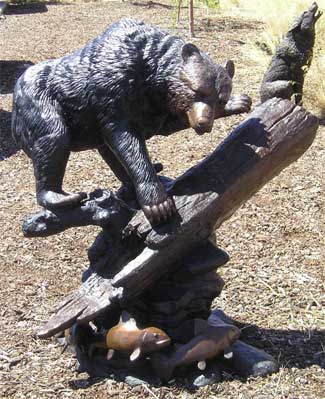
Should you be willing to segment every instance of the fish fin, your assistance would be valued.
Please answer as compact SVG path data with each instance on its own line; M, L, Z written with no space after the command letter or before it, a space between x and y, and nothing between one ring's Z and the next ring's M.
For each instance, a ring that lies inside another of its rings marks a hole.
M202 371L206 369L206 361L204 360L200 361L199 361L197 365L198 369Z
M123 310L120 317L119 325L129 325L130 327L134 326L137 327L135 319L130 315L127 311Z
M232 359L233 355L233 351L228 347L229 348L225 348L224 351L224 358L228 360L228 359Z
M112 359L112 356L113 358L115 352L114 349L109 349L107 353L106 358L108 360Z
M142 348L138 347L131 353L130 357L130 361L132 361L132 362L136 360L140 357L141 353L141 349Z

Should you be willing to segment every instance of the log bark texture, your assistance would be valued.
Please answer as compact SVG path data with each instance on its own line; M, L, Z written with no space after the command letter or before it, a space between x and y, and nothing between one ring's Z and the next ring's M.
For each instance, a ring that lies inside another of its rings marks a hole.
M165 225L154 229L139 210L119 235L115 233L110 243L114 256L106 257L100 268L90 270L86 280L81 287L67 297L38 334L42 338L49 337L71 325L75 322L86 322L93 319L102 312L124 305L142 292L162 275L176 266L178 261L197 245L201 245L208 237L246 201L265 184L302 155L313 141L318 127L318 119L307 111L287 100L271 99L258 107L220 144L212 154L178 178L171 184L168 190L173 195L179 215Z

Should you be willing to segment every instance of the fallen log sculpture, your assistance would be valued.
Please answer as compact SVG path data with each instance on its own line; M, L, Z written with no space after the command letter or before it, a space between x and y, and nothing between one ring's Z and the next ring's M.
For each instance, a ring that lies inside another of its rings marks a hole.
M131 219L132 211L125 212L125 206L121 206L120 200L109 193L114 203L112 215L117 212L123 222L118 233L104 227L90 252L91 265L87 278L79 289L68 296L38 334L42 338L47 338L69 327L75 322L88 322L109 309L123 305L138 295L168 271L195 246L200 245L228 218L246 201L266 183L303 154L313 141L318 125L317 118L300 107L287 100L273 99L262 104L236 129L218 147L213 153L197 165L169 184L169 190L173 195L180 216L166 225L158 228L152 228L140 210ZM55 223L64 224L62 215L49 215L49 211L44 211L25 224L25 234L36 235L44 218L51 219L53 223L48 225L49 234ZM98 220L102 217L107 220L107 211L100 212L94 205L93 210ZM92 260L91 252L97 253Z

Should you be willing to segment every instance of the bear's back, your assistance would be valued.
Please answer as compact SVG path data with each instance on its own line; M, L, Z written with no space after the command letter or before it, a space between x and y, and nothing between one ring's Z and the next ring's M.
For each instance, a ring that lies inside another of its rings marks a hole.
M95 120L99 118L108 120L127 116L131 119L142 119L142 114L152 113L151 119L157 118L159 122L152 121L155 126L160 123L166 111L165 105L162 110L161 104L165 104L166 82L176 71L181 61L180 57L183 40L146 23L130 18L124 18L110 26L105 31L82 48L70 54L60 58L46 61L31 68L21 79L18 85L17 93L28 94L29 98L47 98L52 104L59 103L62 110L62 114L69 125L78 127L88 125L88 114ZM16 95L17 104L21 101ZM151 123L148 129L152 130Z
M179 49L185 43L180 37L173 36L162 30L145 22L130 18L124 18L110 26L100 35L82 49L81 54L86 53L90 54L92 62L96 68L96 63L102 63L109 69L113 68L117 65L119 70L129 66L137 67L137 69L143 68L142 73L145 73L147 68L151 69L151 73L155 71L160 60L166 53L170 53L169 62L174 59L179 51L174 52L175 48Z

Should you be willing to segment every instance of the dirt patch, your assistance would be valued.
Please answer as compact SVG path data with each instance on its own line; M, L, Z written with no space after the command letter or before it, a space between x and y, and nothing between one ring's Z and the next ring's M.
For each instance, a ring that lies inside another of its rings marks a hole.
M176 398L247 398L262 399L275 398L308 399L324 397L325 375L325 319L324 222L325 130L322 126L313 145L304 156L260 191L217 231L218 244L230 254L232 260L220 271L227 285L215 304L233 317L248 325L244 332L250 342L266 350L280 360L281 368L279 373L264 379L241 381L234 375L226 375L222 383L193 393L187 392L184 387L144 388L131 388L108 380L94 381L75 373L75 359L68 353L61 354L61 349L55 340L42 341L35 338L35 332L47 319L61 298L79 285L82 271L87 267L86 251L98 232L96 228L77 228L46 239L24 239L21 232L21 222L25 215L35 212L37 208L34 192L34 180L31 163L21 151L0 163L1 188L0 197L0 217L2 228L0 251L2 274L0 285L0 398L140 398L145 397ZM46 12L29 12L26 5L23 12L13 11L0 25L1 48L0 62L36 63L45 59L61 56L81 46L104 30L107 25L123 16L134 16L186 37L187 28L185 23L175 30L170 8L155 3L136 5L124 2L111 1L103 3L46 4ZM208 28L204 23L205 14L197 9L198 38L192 40L219 62L228 58L234 60L236 65L234 92L248 92L258 104L258 89L264 72L244 52L245 45L255 42L263 27L260 22L221 17L214 19ZM165 139L155 138L149 141L149 150L154 161L163 161L166 175L175 177L207 155L244 117L233 117L216 122L212 134L199 137L189 130ZM119 184L95 151L72 154L66 175L65 188L74 191L82 190L90 192L98 187L117 188ZM13 79L10 73L3 83L11 89L1 94L1 105L4 122L1 126L1 135L9 135Z

